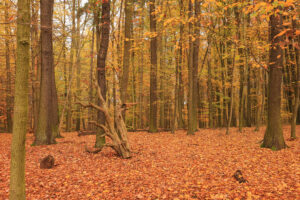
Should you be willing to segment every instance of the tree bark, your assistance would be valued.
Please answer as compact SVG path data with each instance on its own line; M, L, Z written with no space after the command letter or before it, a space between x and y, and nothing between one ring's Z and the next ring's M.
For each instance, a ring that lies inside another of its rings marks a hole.
M77 13L76 18L77 18L76 37L76 98L79 98L80 100L81 92L81 52L81 41L80 28L80 24L81 22L80 17L81 15L79 11L80 9L80 0L77 0ZM76 108L76 126L75 130L78 131L80 130L81 118L81 107L78 105Z
M76 15L75 17L76 4L76 0L72 0L72 20L71 39L70 57L69 66L69 78L68 76L69 82L69 91L67 95L67 104L66 123L66 131L68 132L72 131L72 85L73 75L74 51L75 45L76 37L75 39L76 31L76 26L75 21Z
M55 109L53 100L54 100L53 96L55 91L54 87L55 83L54 77L53 54L52 31L53 7L54 0L41 0L40 4L41 22L41 75L40 98L37 131L35 135L34 145L38 145L51 144L55 143L54 132L55 125L54 116L54 109Z
M194 81L193 82L194 77L193 75L194 71L193 62L193 48L192 35L193 25L191 21L189 23L189 44L188 63L188 130L187 134L190 135L194 135L195 129L195 118L193 109L194 109L193 87ZM189 0L188 8L189 10L189 19L193 18L192 17L192 11L193 7L192 2L193 1Z
M5 51L6 69L6 73L7 77L6 78L6 120L7 124L6 129L8 133L11 133L12 131L12 113L12 107L13 101L11 87L11 75L10 56L10 40L7 38L9 37L5 37ZM8 0L5 0L5 14L4 12L5 18L5 33L6 35L10 35L11 33L8 22L9 20L9 16L10 4Z
M131 53L130 51L132 42L132 35L131 28L132 24L133 6L133 1L129 0L125 0L125 25L124 36L125 34L124 42L123 61L123 72L121 80L121 91L120 89L121 96L121 100L123 104L126 104L127 96L128 95L127 92L129 76L130 61ZM124 109L123 114L124 120L125 118L125 111Z
M101 94L103 97L105 101L106 99L106 70L105 68L106 64L106 60L109 42L110 22L110 0L105 0L107 1L103 1L102 5L101 20L100 19L101 27L101 36L97 37L97 38L101 38L99 42L99 48L97 56L97 81L99 85L101 88ZM104 138L102 129L97 131L95 147L100 148L104 147L105 141L105 136ZM105 125L105 117L106 117L102 112L98 112L98 123L102 125ZM100 34L99 28L96 34ZM100 23L96 24L98 26L99 24ZM101 107L101 103L100 101L100 105Z
M150 47L151 53L151 59L150 78L150 111L149 132L152 133L157 132L157 37L156 35L151 37ZM150 0L150 30L152 34L156 34L156 25L155 4L155 0Z
M296 72L294 76L295 77L294 90L294 101L292 117L291 124L291 139L296 139L296 131L297 113L299 108L300 84L300 71L299 50L298 48L294 48L295 56L293 56L295 60L295 66L294 64L295 69L295 73ZM292 22L293 29L296 30L299 28L299 21L297 24L297 21L293 19ZM294 40L294 42L299 44L300 40L300 36L297 36ZM290 45L290 49L292 50L292 45ZM292 62L294 62L293 60Z
M11 149L10 183L10 187L9 196L10 200L25 200L26 197L25 192L25 143L27 127L28 105L28 82L30 62L30 0L18 0L17 7L18 7L17 14L17 52L16 69L15 90L14 115L13 131Z
M269 61L269 70L270 68L269 77L269 82L268 89L269 87L268 96L268 119L267 128L264 137L263 142L261 146L267 148L274 150L279 150L287 147L286 146L283 135L281 117L281 87L282 79L283 57L283 51L279 44L280 41L283 41L283 36L277 36L282 30L282 16L279 12L270 16L269 26L270 34L269 40L271 44L270 48Z

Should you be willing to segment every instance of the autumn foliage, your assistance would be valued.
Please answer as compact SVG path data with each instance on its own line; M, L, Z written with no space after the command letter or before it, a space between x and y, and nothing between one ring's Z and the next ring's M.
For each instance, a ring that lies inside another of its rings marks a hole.
M264 128L259 132L253 132L252 128L246 128L241 134L234 128L231 135L225 135L225 129L207 129L196 132L195 136L186 136L186 131L177 131L175 135L168 132L153 134L142 132L129 133L129 139L133 152L133 157L126 160L119 158L111 148L105 148L100 154L90 154L84 151L84 145L92 146L95 139L94 135L78 137L76 133L63 133L64 139L58 139L58 144L49 146L30 146L34 138L31 134L27 134L26 151L26 185L27 199L105 199L109 200L122 199L227 199L268 199L273 200L278 199L294 200L299 197L300 187L299 183L300 173L299 141L286 141L290 148L277 152L260 148L258 144L264 133ZM8 199L10 147L11 134L0 134L0 199ZM47 170L39 168L39 160L49 154L54 155L56 167ZM240 183L232 177L236 170L241 170L244 178L249 182ZM284 127L284 135L288 139L290 127Z

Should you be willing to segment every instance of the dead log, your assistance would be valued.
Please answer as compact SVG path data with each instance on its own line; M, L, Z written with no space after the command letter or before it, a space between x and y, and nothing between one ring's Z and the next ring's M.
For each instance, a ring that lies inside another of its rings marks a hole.
M78 135L79 137L83 136L92 135L96 135L96 132L94 131L78 131Z
M54 161L55 161L53 156L49 155L45 157L40 161L40 168L43 169L50 169L54 167Z

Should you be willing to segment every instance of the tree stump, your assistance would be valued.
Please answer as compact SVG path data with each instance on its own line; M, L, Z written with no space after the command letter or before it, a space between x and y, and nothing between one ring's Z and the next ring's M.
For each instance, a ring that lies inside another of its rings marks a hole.
M237 170L234 174L233 176L239 183L243 183L248 182L242 175L242 174L241 170Z
M40 168L43 169L50 169L54 167L54 161L55 161L53 156L49 155L45 157L40 161Z

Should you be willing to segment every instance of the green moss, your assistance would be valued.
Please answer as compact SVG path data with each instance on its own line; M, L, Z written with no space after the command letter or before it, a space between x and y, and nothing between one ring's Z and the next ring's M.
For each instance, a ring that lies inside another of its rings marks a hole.
M273 151L277 151L277 148L274 146L272 146L271 149Z

